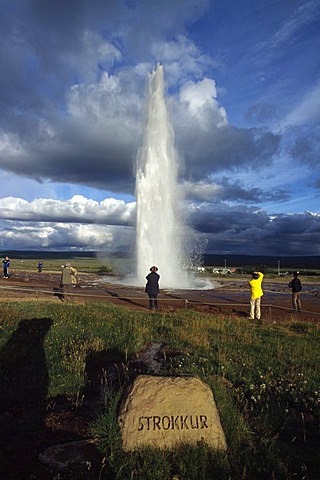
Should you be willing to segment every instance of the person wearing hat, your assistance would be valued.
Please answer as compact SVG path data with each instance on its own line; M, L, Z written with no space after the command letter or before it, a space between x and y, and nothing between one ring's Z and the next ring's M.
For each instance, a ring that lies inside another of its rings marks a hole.
M158 309L158 302L157 298L159 293L159 283L160 275L157 273L158 269L155 265L150 268L150 273L146 276L147 282L145 289L145 291L148 295L149 299L149 309L152 310L153 308Z
M252 319L256 319L260 320L261 316L261 298L263 295L262 285L262 281L264 276L262 272L252 272L252 278L249 283L251 292L250 299L250 314L248 318Z
M293 310L296 312L301 312L301 302L300 293L302 289L301 280L298 278L299 272L297 271L293 273L293 279L289 282L288 287L290 287L292 291L292 302Z
M77 283L77 270L73 267L72 267L70 262L67 262L66 264L62 266L62 271L61 275L60 286L63 290L64 296L63 294L63 299L67 301L69 301L71 296L67 295L70 293L72 286L76 285Z

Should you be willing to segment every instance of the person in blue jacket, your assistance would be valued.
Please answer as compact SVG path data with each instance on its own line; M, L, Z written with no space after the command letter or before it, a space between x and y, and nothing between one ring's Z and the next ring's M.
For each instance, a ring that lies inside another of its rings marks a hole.
M4 257L2 261L3 265L3 278L9 278L9 271L10 263L10 259L7 255L6 257Z

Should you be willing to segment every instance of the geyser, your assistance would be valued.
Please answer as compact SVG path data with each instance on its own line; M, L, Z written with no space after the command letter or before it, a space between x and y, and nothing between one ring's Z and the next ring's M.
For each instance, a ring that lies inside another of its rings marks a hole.
M142 145L137 154L136 187L137 217L136 222L136 256L137 280L143 282L146 275L152 265L158 266L161 277L161 288L190 288L190 280L187 273L188 263L187 247L189 230L184 223L182 212L182 201L177 178L178 170L177 153L174 146L174 136L168 113L164 92L164 75L162 65L157 65L156 69L149 74L148 81L148 93Z

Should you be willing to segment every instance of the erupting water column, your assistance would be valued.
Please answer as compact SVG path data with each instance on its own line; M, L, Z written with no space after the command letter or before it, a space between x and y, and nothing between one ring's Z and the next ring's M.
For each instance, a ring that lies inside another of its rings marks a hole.
M182 288L188 286L183 238L185 234L184 226L180 216L181 202L177 180L177 156L174 146L173 130L169 121L166 102L164 95L164 80L163 69L162 65L157 65L156 69L149 74L148 96L147 107L142 146L138 152L137 161L136 186L137 217L136 224L136 250L137 278L139 282L143 282L152 265L157 265L161 277L160 284L161 288Z

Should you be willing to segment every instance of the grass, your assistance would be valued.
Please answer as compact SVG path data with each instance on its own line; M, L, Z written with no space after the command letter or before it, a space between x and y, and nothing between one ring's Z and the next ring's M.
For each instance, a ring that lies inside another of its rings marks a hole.
M119 384L117 389L105 385L104 405L98 412L92 424L91 433L104 457L101 467L101 478L115 479L208 480L215 478L222 480L260 480L319 479L320 456L319 449L320 379L319 350L320 331L318 325L295 322L280 325L248 322L244 319L235 320L228 317L183 310L170 313L152 314L134 311L105 303L72 305L31 301L20 303L8 303L0 305L0 362L2 369L0 396L2 409L13 409L26 396L33 401L37 396L46 402L59 395L73 396L80 403L84 389L85 372L89 359L102 354L111 356L119 368ZM169 375L192 374L199 376L212 388L217 402L228 445L228 454L217 453L202 445L196 447L184 446L168 451L161 451L149 448L131 453L123 453L117 421L117 409L123 388L137 372L130 368L131 361L150 341L164 344L164 373Z
M38 261L42 261L43 265L43 270L48 272L53 271L59 271L62 265L68 261L69 261L80 271L84 273L98 273L102 270L102 273L109 273L112 269L111 264L108 260L106 262L95 257L84 257L86 258L78 257L72 257L72 259L66 258L42 258L40 255L39 259L25 258L27 259L13 259L11 262L11 270L19 272L38 272Z
M11 270L27 272L33 271L37 271L38 262L43 261L43 271L56 271L60 269L62 264L69 261L77 268L79 272L87 273L116 274L125 274L128 270L128 266L131 266L132 259L126 256L120 257L115 257L111 255L103 255L98 253L91 256L80 256L76 253L72 252L64 252L60 255L56 252L40 252L36 255L34 251L30 257L30 252L19 252L18 257L11 257ZM199 273L200 277L204 276L222 281L241 281L250 277L250 268L247 274L234 273L225 275L211 273L214 266L204 265L206 270L205 274ZM292 267L286 269L290 271L300 270L300 278L303 283L310 283L319 282L320 268L315 268L299 269L294 266L294 256L292 262ZM290 274L279 276L277 269L273 269L269 267L267 275L269 281L287 284L290 278Z

